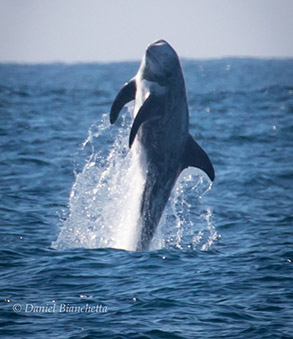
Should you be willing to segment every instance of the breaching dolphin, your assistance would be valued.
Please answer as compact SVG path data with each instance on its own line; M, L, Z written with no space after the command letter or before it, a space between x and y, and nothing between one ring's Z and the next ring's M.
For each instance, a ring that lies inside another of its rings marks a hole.
M131 148L134 142L141 144L135 149L142 153L141 162L142 169L145 173L145 181L140 204L140 234L136 250L144 250L148 249L174 185L181 171L190 166L197 167L206 173L212 182L215 176L213 166L209 158L202 148L195 142L189 133L189 116L184 77L182 71L179 59L174 49L163 39L150 44L147 48L136 76L124 85L113 102L110 113L110 123L114 124L123 106L130 101L135 100L134 113L134 119L129 138L129 147Z

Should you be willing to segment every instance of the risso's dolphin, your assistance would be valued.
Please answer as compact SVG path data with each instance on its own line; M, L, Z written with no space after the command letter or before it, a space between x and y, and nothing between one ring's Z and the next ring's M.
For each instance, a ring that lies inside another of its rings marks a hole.
M189 133L189 114L184 79L179 59L174 49L165 40L158 40L148 46L136 76L124 85L113 102L110 114L110 123L114 124L123 106L130 101L135 100L134 119L129 138L129 148L136 142L141 146L135 149L142 153L141 162L142 169L145 173L145 181L140 204L140 220L141 230L136 250L144 250L148 249L173 187L181 171L190 166L197 167L206 173L212 182L215 176L213 166L209 158L202 148L195 142Z

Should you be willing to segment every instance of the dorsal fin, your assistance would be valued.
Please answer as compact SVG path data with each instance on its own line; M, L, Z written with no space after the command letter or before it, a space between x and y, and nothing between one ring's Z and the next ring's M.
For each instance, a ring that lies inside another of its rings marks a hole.
M202 170L207 174L211 181L214 181L215 177L215 174L213 166L208 156L205 152L195 141L191 136L190 133L189 135L186 142L185 149L183 154L182 163L182 170L190 166L198 168Z
M148 97L140 108L134 120L131 130L129 138L129 147L131 148L132 145L139 128L144 122L149 121L147 122L152 121L157 119L160 117L157 113L161 110L162 105L161 98L153 94Z
M118 117L121 110L125 104L135 99L136 91L136 83L134 77L130 82L126 83L117 95L112 105L110 113L110 124L114 124Z

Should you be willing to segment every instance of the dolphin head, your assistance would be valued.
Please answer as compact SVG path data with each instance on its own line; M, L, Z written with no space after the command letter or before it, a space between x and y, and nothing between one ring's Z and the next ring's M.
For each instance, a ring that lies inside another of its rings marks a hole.
M157 82L162 85L166 85L170 83L178 81L181 77L183 80L183 77L179 59L175 51L170 45L169 43L164 40L158 40L148 45L140 68L142 73L142 77L147 80Z

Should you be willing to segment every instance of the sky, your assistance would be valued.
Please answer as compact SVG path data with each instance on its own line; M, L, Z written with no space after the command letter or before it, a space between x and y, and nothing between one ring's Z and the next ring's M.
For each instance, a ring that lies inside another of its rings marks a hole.
M0 0L0 62L27 62L31 63L54 62L108 62L141 59L147 45L157 39L165 39L173 46L181 57L201 59L234 56L269 57L293 57L293 15L293 0Z

